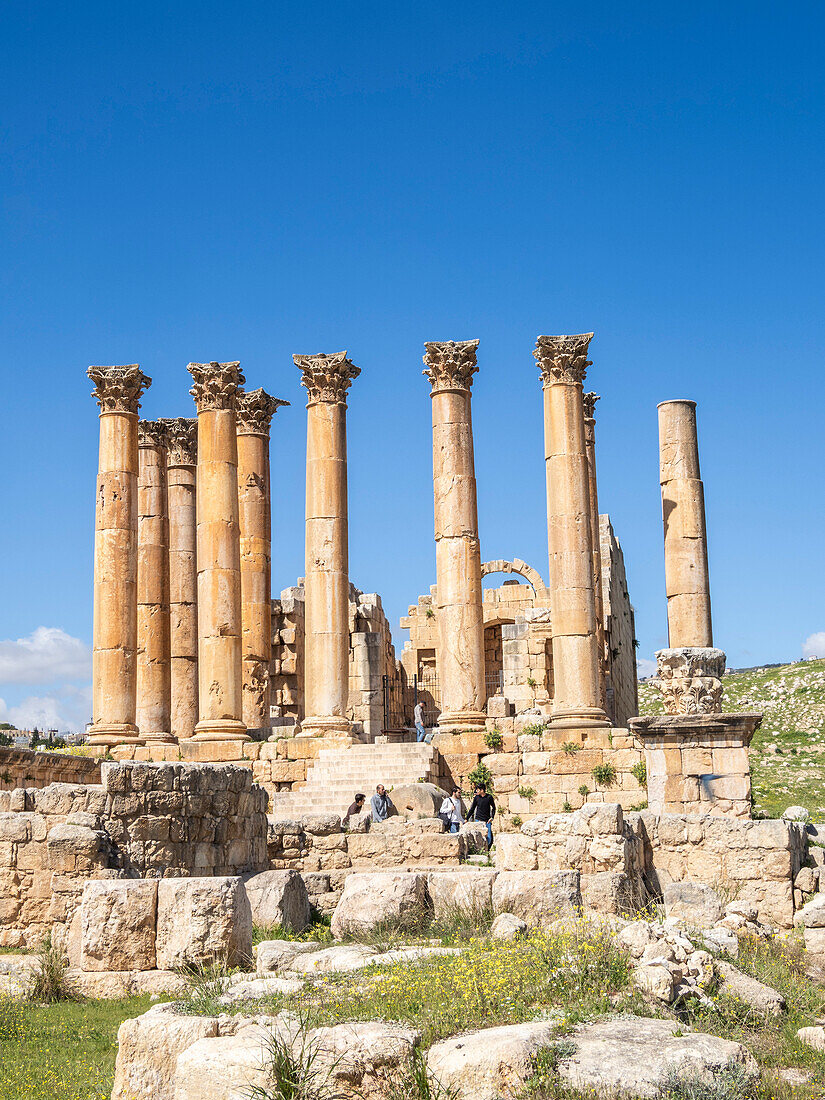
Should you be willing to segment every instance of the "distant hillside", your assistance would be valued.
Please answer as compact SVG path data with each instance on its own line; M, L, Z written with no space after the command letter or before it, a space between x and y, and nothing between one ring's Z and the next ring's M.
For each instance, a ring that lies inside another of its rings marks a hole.
M774 817L778 816L790 805L804 805L815 819L825 820L825 660L814 660L734 672L724 678L725 692L723 706L725 711L758 711L764 715L762 724L752 742L751 762L755 811ZM652 686L648 683L639 685L640 714L663 714L661 702Z

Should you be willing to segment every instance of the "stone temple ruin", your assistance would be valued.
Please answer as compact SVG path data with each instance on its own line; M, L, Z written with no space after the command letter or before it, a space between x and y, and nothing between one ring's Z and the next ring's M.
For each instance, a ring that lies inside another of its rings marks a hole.
M365 896L377 922L407 905L475 904L529 925L579 910L627 916L662 898L672 911L694 898L713 915L706 942L729 943L731 921L788 928L800 920L812 950L825 950L825 921L804 916L817 906L822 848L809 846L810 827L797 822L752 820L748 747L761 716L722 712L725 654L713 645L705 520L694 401L668 401L658 406L669 647L657 654L663 717L638 717L634 628L621 547L597 501L594 395L583 393L592 334L538 337L535 350L543 396L549 561L546 575L520 558L485 561L479 543L471 407L478 341L427 343L424 359L432 406L436 570L431 592L418 596L401 623L410 637L398 655L379 596L354 587L348 567L346 414L348 391L360 372L344 353L294 356L308 395L305 576L272 599L269 432L279 401L260 388L246 393L239 362L189 363L197 417L141 421L138 402L151 380L135 365L88 368L100 409L100 444L95 523L93 719L84 760L0 749L5 791L0 789L0 945L31 947L47 932L66 951L75 987L93 997L177 990L181 967L250 955L253 923L303 928L313 910L331 915L333 936L362 921ZM476 822L447 833L437 813L446 788L470 789L478 775L490 777L497 802L494 866L473 867L486 856L486 830ZM343 818L354 792L388 786L397 813L383 822ZM640 977L666 1001L692 970ZM739 907L724 916L701 892L721 883L732 887ZM422 703L431 736L419 744L410 723L415 703ZM501 574L505 583L485 590L482 578ZM270 981L260 947L257 980ZM113 1096L130 1097L124 1072Z

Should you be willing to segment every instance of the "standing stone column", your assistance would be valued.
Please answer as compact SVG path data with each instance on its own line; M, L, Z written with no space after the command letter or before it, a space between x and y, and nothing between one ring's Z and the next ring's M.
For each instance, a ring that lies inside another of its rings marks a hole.
M480 545L479 541L471 409L472 376L478 370L476 356L479 340L458 342L426 342L425 373L431 384L433 436L433 467L437 597L436 615L439 641L438 670L442 709L438 725L443 728L468 728L484 726L486 693Z
M602 705L601 680L593 566L589 472L585 443L582 385L586 374L588 346L593 333L577 335L539 336L534 354L543 377L549 559L549 579L555 695L550 722L561 729L609 724Z
M137 723L141 741L172 741L171 728L170 613L169 602L169 534L167 480L167 430L163 422L140 420L138 427L139 462L138 491L138 584Z
M308 391L306 517L304 704L303 734L313 736L350 734L351 724L347 717L349 678L349 612L346 395L352 380L361 373L343 353L292 356L303 373L302 383Z
M192 738L198 718L198 663L196 506L197 418L173 418L165 421L169 436L168 467L170 610L171 732L180 740Z
M271 509L269 444L271 419L278 407L290 403L271 397L262 389L238 395L237 412L238 477L242 620L243 719L247 729L270 728L270 690L269 671L272 635L271 580Z
M244 379L238 362L189 363L188 369L194 380L190 391L196 402L198 418L197 515L199 719L194 737L194 741L218 741L246 739L242 701L240 546L237 474L236 399Z
M137 556L138 409L140 397L152 382L135 364L126 366L89 366L87 374L95 385L94 394L100 408L100 435L95 524L93 655L93 722L89 744L108 746L136 739Z
M589 479L590 529L592 549L593 576L598 649L600 661L600 683L602 706L606 707L607 695L607 682L610 663L605 644L604 608L602 582L602 566L598 496L595 451L595 403L601 398L595 392L583 393L585 440Z

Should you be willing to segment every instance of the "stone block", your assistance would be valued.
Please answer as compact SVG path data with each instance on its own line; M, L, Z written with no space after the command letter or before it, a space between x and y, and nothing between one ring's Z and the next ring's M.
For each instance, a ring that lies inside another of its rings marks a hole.
M175 969L185 966L201 966L225 960L228 966L240 965L252 956L252 915L250 903L241 878L233 877L163 879L158 884L157 933L156 945L157 961L159 969Z
M80 967L85 971L152 970L156 968L155 931L156 925L158 884L156 880L95 880L84 885L80 911Z
M507 871L530 871L538 869L538 858L535 840L520 833L499 833L496 838L495 853L495 865L498 870Z
M448 920L456 911L470 916L481 915L486 911L492 909L492 888L497 872L485 869L457 870L431 872L427 879L427 889L436 920Z
M301 933L311 922L310 902L303 880L296 870L268 870L260 873L242 876L250 905L253 924L266 928L279 926L295 933Z
M375 926L386 922L414 928L421 924L426 914L427 894L427 878L426 874L403 872L372 872L368 873L353 873L347 877L341 899L333 915L331 930L334 937L339 938L349 933L370 931Z
M556 871L530 870L526 871L503 871L497 876L493 888L493 906L496 913L508 912L520 917L532 927L545 927L561 917L573 916L579 912L581 905L580 876L577 871Z

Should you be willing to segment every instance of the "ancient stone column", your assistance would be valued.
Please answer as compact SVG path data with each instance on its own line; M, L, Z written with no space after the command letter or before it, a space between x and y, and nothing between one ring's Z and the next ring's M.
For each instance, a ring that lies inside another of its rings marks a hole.
M237 473L236 398L244 379L238 362L188 364L194 383L191 390L198 412L197 519L199 713L194 741L213 741L247 739L242 715L242 647L239 516Z
M431 384L433 436L433 467L437 597L436 617L439 637L438 668L441 702L440 727L463 729L483 726L485 719L486 690L480 547L479 543L471 409L472 375L477 372L476 355L478 340L458 342L426 342L425 373Z
M606 690L610 661L605 646L605 634L599 513L595 451L595 403L601 398L595 392L583 393L585 441L589 477L590 531L592 550L593 576L598 649L600 659L601 695L602 706L606 707Z
M539 336L534 353L543 381L551 618L555 694L550 722L564 729L609 724L602 705L601 679L593 563L589 471L585 443L582 386L586 372L590 334Z
M699 465L695 401L675 400L659 404L660 477L663 514L669 647L713 647L703 485Z
M108 746L127 741L136 742L137 557L138 412L140 397L152 382L135 364L126 366L91 366L86 373L95 385L94 393L100 408L100 436L95 527L93 655L93 723L88 743Z
M138 428L139 464L138 489L138 581L137 724L141 741L172 741L171 728L170 613L169 600L169 533L167 479L167 430L163 422L140 420Z
M303 373L302 383L308 391L306 517L304 698L305 716L301 724L304 735L349 735L352 726L347 716L349 677L349 612L346 397L351 381L361 373L348 359L345 351L340 353L292 356Z
M198 719L198 664L196 508L197 418L175 418L164 421L169 434L168 467L170 610L171 732L180 740L192 738Z
M278 407L290 403L272 397L262 389L238 395L236 419L237 425L242 623L243 718L248 729L270 728L270 693L269 672L272 634L271 615L271 512L269 444L271 419Z

